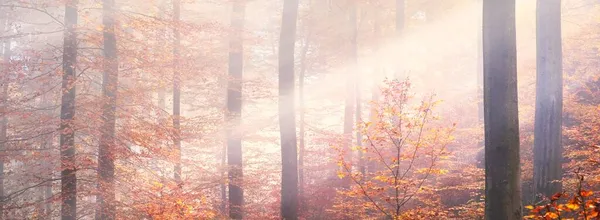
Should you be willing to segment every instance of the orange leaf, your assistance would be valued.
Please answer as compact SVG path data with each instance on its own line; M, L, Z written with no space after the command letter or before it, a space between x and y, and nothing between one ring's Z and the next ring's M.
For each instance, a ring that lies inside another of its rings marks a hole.
M593 195L593 191L581 190L580 193L581 196L584 197L588 197Z
M543 217L551 219L557 219L559 217L557 213L551 212L547 212Z

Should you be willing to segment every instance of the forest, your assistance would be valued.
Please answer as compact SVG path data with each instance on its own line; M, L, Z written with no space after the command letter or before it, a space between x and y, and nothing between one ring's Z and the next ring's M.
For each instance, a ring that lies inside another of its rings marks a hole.
M129 219L166 220L180 219L289 220L366 219L381 220L420 219L476 219L499 220L600 219L600 2L596 0L195 0L0 0L0 219L99 220Z

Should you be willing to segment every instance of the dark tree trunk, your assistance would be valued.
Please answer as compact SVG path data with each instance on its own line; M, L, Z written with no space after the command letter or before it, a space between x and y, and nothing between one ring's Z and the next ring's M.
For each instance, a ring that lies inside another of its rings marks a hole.
M180 28L180 0L173 0L173 8L174 12L173 17L175 27L174 28L173 63L174 72L173 77L173 118L175 154L174 178L176 182L181 183L181 139L180 116L180 98L181 88L180 63L180 42L181 40L179 28Z
M61 171L61 198L62 202L61 211L62 220L76 220L77 197L76 160L75 156L76 154L74 143L75 134L73 125L73 121L75 113L75 98L76 90L75 86L76 80L77 42L76 28L78 20L78 13L77 8L78 0L70 0L66 2L65 19L65 26L63 56L63 68L62 91L60 137Z
M116 215L115 211L115 182L114 184L115 172L114 157L115 145L116 103L118 88L118 69L117 44L115 34L115 0L103 0L103 28L104 60L103 66L104 70L103 77L103 90L104 102L102 118L103 121L102 134L99 145L98 170L98 179L99 177L97 202L99 203L99 209L96 213L96 220L108 220L115 219Z
M296 129L294 99L295 88L294 65L294 57L297 20L299 3L298 0L284 0L283 6L282 21L279 48L279 116L281 143L282 163L281 202L281 214L283 219L288 220L298 220L298 171Z
M556 193L561 192L562 188L562 132L561 128L562 124L562 109L563 105L562 64L561 21L561 0L538 0L537 5L537 65L536 100L534 150L534 190L535 196L544 196L549 197Z
M515 7L515 0L483 0L483 38L484 82L485 134L485 163L486 185L485 217L489 220L514 220L521 219L522 213L521 209L519 139L516 52Z
M229 124L227 134L227 149L229 173L229 215L231 219L243 219L243 206L244 202L243 189L243 171L242 148L242 135L240 131L242 108L242 85L243 63L243 34L245 10L245 4L244 0L238 0L233 2L233 7L231 15L231 30L229 54L229 73L227 97L228 120L232 124Z

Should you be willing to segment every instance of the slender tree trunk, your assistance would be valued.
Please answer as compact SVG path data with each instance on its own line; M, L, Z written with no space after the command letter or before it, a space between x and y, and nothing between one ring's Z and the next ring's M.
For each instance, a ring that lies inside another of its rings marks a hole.
M298 11L299 4L298 0L284 0L283 6L282 21L279 48L279 116L281 143L282 163L281 204L281 214L283 219L288 220L298 220L298 162L295 117L294 96L295 91L294 62L294 58L296 31Z
M354 121L355 95L356 81L357 83L356 77L358 73L350 74L351 71L355 71L353 67L348 67L347 70L349 75L346 78L346 95L345 100L344 123L344 128L343 132L344 138L343 150L345 151L344 160L348 163L349 169L351 169L352 155L352 136ZM356 0L348 0L348 14L349 18L348 22L349 46L350 66L357 64L357 33L356 27L357 19L357 13ZM349 185L349 182L344 183Z
M166 109L166 93L164 85L160 82L159 87L157 92L158 100L158 106L161 111L165 111ZM159 10L159 14L161 19L166 19L165 13L166 15L167 0L162 0L160 1ZM162 29L161 27L161 31L159 35L158 37L157 35L157 40L158 42L162 42L166 36L168 29ZM161 72L165 72L163 68L159 68ZM159 55L158 53L157 56Z
M300 203L301 211L305 206L305 169L304 165L305 155L305 98L304 94L305 76L307 65L306 57L310 46L310 40L311 34L310 29L308 29L306 35L304 44L301 53L300 70L298 78L299 86L299 138L298 136L299 152L298 162L299 168L299 191Z
M0 103L0 151L4 152L6 147L7 138L8 120L7 112L8 110L8 92L10 61L10 41L4 41L4 64L1 71L5 74L4 77L0 77L1 82L1 86ZM4 169L5 157L0 155L0 219L3 219L4 207Z
M11 46L10 40L5 40L2 42L3 52L3 58L4 62L2 66L2 76L0 76L0 151L4 153L6 146L7 139L8 122L8 118L7 114L8 110L8 88L10 72ZM0 219L4 219L4 190L4 172L5 156L0 156ZM1 18L0 22L1 30L6 31L10 29L10 26L8 20L9 15L7 11L2 10L0 13ZM0 1L1 4L5 1Z
M485 134L485 154L486 194L485 217L489 220L514 220L521 219L522 213L521 209L519 139L518 107L517 84L516 53L515 6L515 0L483 0L483 38L484 82Z
M76 75L77 51L77 40L76 29L78 18L77 0L70 0L66 2L65 19L65 27L63 57L62 99L61 104L60 148L61 152L61 197L62 201L61 212L62 220L76 220L77 198L76 157L75 159L76 152L74 144L75 133L73 125L73 121L75 113Z
M476 65L477 83L477 87L478 119L479 123L483 123L484 119L483 88L483 60L483 43L482 34L483 30L482 21L482 16L478 19L477 34L477 50ZM482 0L476 0L478 4Z
M534 145L534 191L536 196L544 196L549 197L556 193L561 192L562 188L562 110L563 105L562 60L561 25L561 0L537 0L537 65L536 100Z
M350 13L350 22L352 27L351 36L352 51L351 54L354 64L358 63L357 62L358 46L357 37L358 39L357 14L357 10L358 10L356 1L353 1ZM354 90L355 100L355 112L356 110L355 119L357 128L359 128L359 124L362 120L361 101L360 87L361 77L360 71L356 71L353 77L355 92ZM362 149L360 149L362 146L362 136L361 129L357 129L356 132L356 143L359 148L358 153L358 163L359 171L364 175L366 171L363 153Z
M174 28L174 40L173 53L174 59L173 90L173 119L174 133L175 155L174 178L176 182L181 183L181 139L180 116L180 96L181 90L180 61L180 44L181 38L179 29L180 27L180 0L173 0L173 7L174 13L173 18L175 27Z
M103 23L104 27L103 31L104 57L103 90L104 102L102 118L103 122L102 133L99 146L98 169L98 178L99 178L97 203L99 203L99 209L96 213L96 220L108 220L115 219L116 215L115 202L115 185L114 181L115 173L114 157L115 145L116 103L118 88L118 69L117 44L115 34L115 4L114 0L103 0Z
M233 7L231 15L231 34L230 39L228 93L227 97L228 119L231 123L228 129L227 136L228 147L227 149L229 173L229 215L231 219L243 219L243 213L244 198L243 193L243 171L242 148L242 135L240 131L242 108L242 85L243 63L243 34L245 10L245 0L238 0L233 2Z

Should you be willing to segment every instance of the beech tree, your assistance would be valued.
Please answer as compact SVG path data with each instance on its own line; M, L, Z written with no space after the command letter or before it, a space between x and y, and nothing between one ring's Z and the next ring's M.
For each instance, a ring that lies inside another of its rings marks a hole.
M561 8L561 0L543 1L537 0L537 25L536 38L537 52L536 103L534 137L534 192L536 196L550 197L554 194L562 191L562 110L563 106L562 65Z
M3 40L1 43L3 61L0 72L2 73L2 77L0 77L0 151L5 151L7 142L8 118L8 86L10 77L11 41L9 40ZM0 219L4 218L5 189L4 182L4 170L6 158L3 154L0 158ZM10 24L8 21L9 13L4 10L0 10L0 30L7 32L11 28L5 24ZM4 2L1 0L0 4Z
M499 219L521 219L522 213L521 209L519 135L518 105L517 90L515 0L483 0L483 43L484 77L485 139L485 217L490 220Z
M351 66L356 65L357 58L356 25L357 20L356 11L356 0L346 0L347 8L346 8L348 15L348 25L346 31L349 40L348 44L349 62L347 67L346 88L344 111L343 138L343 147L347 152L345 155L347 161L351 161L352 155L351 151L352 143L352 136L354 124L354 119L355 97L356 78L357 74L352 74L352 71L357 71Z
M96 219L101 220L108 220L116 218L115 207L115 175L114 152L115 143L116 106L116 102L118 90L118 68L117 45L115 34L115 0L103 0L103 53L104 57L103 70L103 82L102 87L104 102L102 117L103 122L101 138L99 144L98 155L98 195L97 199L100 207L96 214Z
M231 15L231 30L229 54L229 74L227 96L228 119L231 123L229 126L227 134L227 146L229 173L229 217L232 219L243 219L243 205L244 201L243 188L243 171L242 148L242 134L240 133L242 106L242 85L243 63L243 34L245 3L245 0L238 0L233 2L233 7Z
M297 146L294 99L295 87L294 66L296 31L299 4L298 0L284 0L283 7L281 31L279 43L279 118L281 145L282 171L281 192L281 218L288 220L294 220L298 219L298 183Z
M181 25L180 20L181 0L173 0L173 18L174 26L173 33L174 37L173 48L173 110L174 146L175 155L174 178L176 182L181 182L181 122L180 124L181 116L181 84L180 61L180 56L181 36L180 31Z
M77 217L77 184L75 156L76 156L75 143L75 131L73 127L73 122L76 111L75 108L75 97L76 91L75 85L77 78L76 72L77 56L77 35L76 30L78 22L78 0L70 0L65 3L65 19L64 23L65 27L63 53L63 68L61 114L60 139L61 165L61 212L62 220L75 220Z

